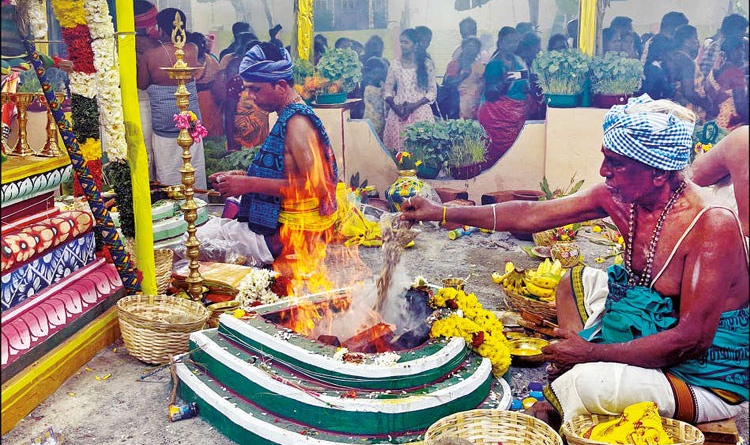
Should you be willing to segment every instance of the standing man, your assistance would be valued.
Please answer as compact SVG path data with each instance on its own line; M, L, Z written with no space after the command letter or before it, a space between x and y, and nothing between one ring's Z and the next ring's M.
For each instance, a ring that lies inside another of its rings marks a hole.
M183 12L174 8L167 8L157 13L157 22L161 36L156 45L144 51L142 60L138 62L138 88L147 92L149 97L151 114L152 140L154 179L166 185L176 185L181 183L181 174L178 170L182 167L181 148L177 143L178 132L173 119L174 115L179 113L174 94L177 88L177 81L171 78L161 67L172 67L176 61L175 50L171 38L174 27L175 14L179 13L182 23L186 23L186 18ZM207 189L203 141L193 143L190 149L192 157L191 162L195 170L195 189ZM191 67L200 68L197 46L187 42L183 47L185 63ZM188 109L200 118L200 112L195 81L190 81L186 86L190 93Z
M438 220L494 230L534 232L571 223L610 216L626 240L623 265L612 265L607 271L586 267L574 267L560 283L556 293L560 341L542 349L551 365L550 384L544 391L548 402L538 402L537 413L552 404L565 422L585 413L618 415L629 405L646 400L656 402L661 415L696 424L733 417L740 411L739 403L748 400L749 366L749 279L747 250L736 214L727 208L708 205L696 184L686 181L683 171L689 162L695 114L667 100L653 101L646 95L630 100L627 105L613 107L604 118L603 159L600 171L606 182L561 199L536 202L508 202L487 206L446 208L416 196L402 206L405 220Z
M338 173L335 158L326 132L321 121L295 91L292 73L292 62L288 51L271 43L259 43L244 55L239 72L252 100L264 111L277 113L279 118L246 172L238 170L214 173L209 179L222 196L241 196L239 212L235 220L215 218L198 229L198 237L202 239L220 239L234 241L253 265L270 264L276 258L293 254L294 247L313 245L329 234L336 220L336 199L335 192ZM305 243L294 243L303 236Z

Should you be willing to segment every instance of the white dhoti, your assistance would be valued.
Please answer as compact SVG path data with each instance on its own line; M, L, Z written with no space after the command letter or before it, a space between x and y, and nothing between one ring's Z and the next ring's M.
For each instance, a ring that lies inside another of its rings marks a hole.
M246 257L246 262L245 264L258 267L264 265L270 264L275 260L268 247L264 236L251 231L247 222L240 222L234 219L220 218L211 218L208 222L197 228L196 237L201 240L214 240L225 241L231 244L233 250L237 253Z
M709 390L669 378L662 370L637 367L620 363L594 362L578 364L557 378L544 390L545 396L561 414L564 422L583 414L589 413L611 415L620 415L627 406L644 401L652 401L658 404L660 415L696 423L708 422L733 417L741 412L741 405L730 405ZM585 310L582 319L585 329L597 325L604 313L605 302L608 294L606 271L587 267L582 270L583 299L579 303L579 311ZM688 412L692 419L680 418ZM684 398L693 398L689 402Z
M182 166L183 162L182 157L182 149L177 143L176 137L172 138L160 136L154 133L152 137L153 149L153 165L155 174L153 178L165 185L176 185L182 183L182 176L179 170ZM190 149L191 155L191 164L195 170L195 179L194 188L207 190L207 181L205 167L204 147L202 141L192 145Z

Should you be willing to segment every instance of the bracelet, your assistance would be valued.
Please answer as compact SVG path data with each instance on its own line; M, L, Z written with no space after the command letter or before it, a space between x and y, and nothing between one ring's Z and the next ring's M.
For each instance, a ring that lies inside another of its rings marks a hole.
M492 205L493 217L493 222L492 231L495 231L496 229L496 203Z
M443 206L442 220L441 223L442 226L445 226L447 222L446 219L447 211L447 207L445 206Z

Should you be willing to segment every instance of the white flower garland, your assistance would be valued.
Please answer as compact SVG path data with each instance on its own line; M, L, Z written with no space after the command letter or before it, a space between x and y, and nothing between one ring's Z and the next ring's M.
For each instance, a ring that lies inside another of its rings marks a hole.
M114 29L106 0L86 0L83 4L92 41L92 49L94 56L94 66L97 71L93 76L95 80L97 103L99 108L100 118L104 131L102 138L103 145L110 161L115 160L124 160L127 155L127 146L120 88L120 80L115 43ZM71 78L71 88L73 83Z
M96 82L96 78L94 73L89 74L75 71L69 74L70 86L71 94L76 94L91 99L96 97L97 93Z
M234 299L240 303L240 308L250 309L254 303L258 302L262 304L267 304L280 301L280 297L270 290L274 278L280 275L273 270L253 268L238 284L238 293Z

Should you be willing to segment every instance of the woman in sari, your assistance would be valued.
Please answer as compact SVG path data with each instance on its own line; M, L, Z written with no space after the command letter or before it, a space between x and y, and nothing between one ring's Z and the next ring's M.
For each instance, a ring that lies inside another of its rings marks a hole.
M227 141L227 151L235 151L245 148L250 148L261 145L269 133L268 113L258 108L250 98L238 73L242 58L247 51L259 42L253 33L241 33L238 37L238 46L241 50L223 57L220 64L223 74L219 88L224 91L224 103L223 107L224 125Z
M458 117L465 119L476 119L477 112L484 85L484 75L485 67L483 63L477 60L481 49L481 41L475 37L468 37L462 41L461 52L458 58L450 61L447 67L443 83L443 87L456 89L458 93Z
M529 95L528 70L521 58L514 54L519 42L519 34L513 27L503 27L498 34L497 48L485 70L484 102L480 105L477 115L478 120L488 134L490 141L485 160L481 165L482 170L489 168L508 151L515 141L524 124L526 116L526 103Z
M706 90L709 96L718 107L718 114L714 120L719 127L730 131L748 122L748 87L743 66L748 57L745 47L746 43L741 38L731 37L724 40L721 45L722 57L718 67L709 72L706 82Z
M199 106L203 120L203 124L207 131L207 137L215 137L223 135L223 116L221 112L221 104L212 92L213 85L219 72L219 64L215 57L207 51L207 39L202 33L196 32L190 32L187 37L187 41L195 44L198 48L198 62L203 66L202 70L197 71L196 86Z

